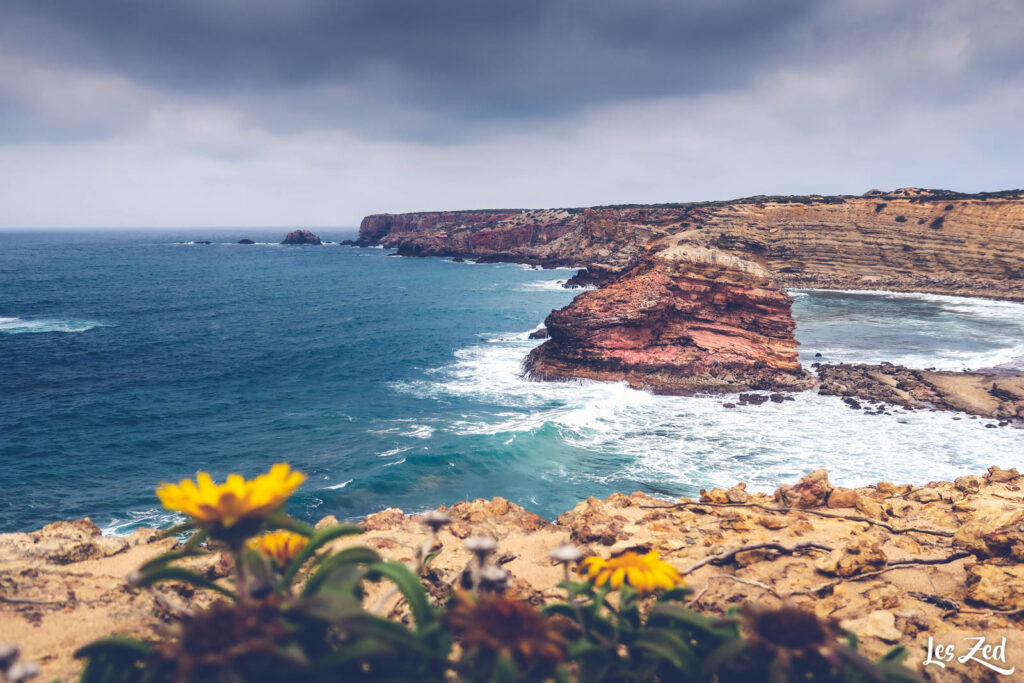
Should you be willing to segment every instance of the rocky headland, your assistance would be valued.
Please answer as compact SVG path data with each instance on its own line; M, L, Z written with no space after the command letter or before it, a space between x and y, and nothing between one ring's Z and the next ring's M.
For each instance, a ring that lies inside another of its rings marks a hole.
M515 261L547 266L584 266L565 286L600 288L583 294L545 321L550 339L528 356L523 368L534 379L559 380L575 378L616 380L663 393L690 394L752 389L799 390L815 385L797 362L789 302L782 288L824 288L938 293L1024 301L1024 190L967 194L948 191L905 188L889 192L872 190L861 196L758 196L733 201L647 206L621 206L574 209L476 211L370 215L362 221L358 243L396 248L402 256L446 255L488 261ZM910 398L887 373L843 368L821 370L822 393L952 409L1009 418L1020 415L1016 379L994 384L1009 387L1003 398L984 398L977 389L988 377L948 373L916 376L918 390ZM714 254L715 268L708 270L694 258L679 260L679 254ZM722 268L731 259L741 267Z
M1024 497L1018 471L992 468L985 474L916 487L886 483L851 490L834 486L822 470L769 494L750 493L742 483L728 490L704 491L699 499L662 500L640 493L585 500L551 522L501 498L454 503L448 510L454 522L440 533L441 551L426 578L434 599L445 600L471 560L462 542L471 535L488 534L499 540L498 562L512 573L511 591L537 604L560 598L561 569L548 559L548 550L569 539L590 554L607 556L629 549L656 549L681 572L694 590L693 607L714 614L751 601L770 606L791 601L837 620L859 635L862 649L876 657L897 643L908 646L911 666L933 681L1007 680L975 663L922 667L929 639L967 651L968 638L983 635L994 645L1007 637L1005 666L1024 671ZM145 561L174 547L177 540L143 529L128 537L105 537L89 520L53 523L34 533L0 534L0 623L4 640L19 644L23 659L41 663L45 680L74 678L79 668L72 651L100 635L116 633L152 638L190 610L210 604L212 595L170 582L150 591L129 588L125 578ZM411 563L427 534L419 516L389 508L362 521L365 534L344 544L367 544L388 558ZM230 575L230 565L217 552L191 560L191 568L216 581ZM366 599L373 605L382 597L372 592ZM385 607L401 609L394 599ZM328 517L319 526L336 522Z
M797 358L790 296L773 284L768 273L756 263L722 251L684 244L655 253L652 258L604 287L581 294L567 308L552 312L544 322L550 339L530 353L524 367L530 378L550 380L579 378L618 381L659 393L688 395L707 392L728 392L755 389L778 390L802 390L814 385L814 378L803 371Z
M738 254L763 266L782 287L815 287L915 291L1024 300L1024 190L968 194L942 190L904 188L888 192L873 190L862 196L757 196L731 201L645 206L622 206L564 209L436 212L370 215L363 219L357 244L395 248L404 255L447 256L582 267L597 263L602 270L626 270L637 260L682 241Z

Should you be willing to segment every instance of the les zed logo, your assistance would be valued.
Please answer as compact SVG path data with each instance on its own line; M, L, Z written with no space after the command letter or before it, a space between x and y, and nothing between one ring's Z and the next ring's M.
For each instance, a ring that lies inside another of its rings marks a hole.
M961 664L971 661L975 662L1002 675L1010 675L1014 673L1016 667L1003 668L993 662L1006 663L1006 638L1004 637L999 645L993 645L986 642L986 637L966 637L966 641L974 641L973 646L963 655L956 657L955 645L951 643L947 644L935 644L934 638L929 637L927 655L924 666L932 664L945 668L947 663L951 663L954 659Z

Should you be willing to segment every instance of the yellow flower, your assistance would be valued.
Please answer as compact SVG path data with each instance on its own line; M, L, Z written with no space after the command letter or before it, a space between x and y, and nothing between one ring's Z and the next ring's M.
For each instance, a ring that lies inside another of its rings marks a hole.
M655 550L640 556L632 550L608 560L595 556L584 559L578 571L599 588L607 584L612 589L620 589L625 581L643 595L662 589L668 589L683 583L683 579L675 568L666 562L659 559L659 555Z
M269 473L262 474L251 480L246 480L239 474L230 474L224 484L215 485L208 473L200 472L194 481L186 479L177 484L163 484L155 491L166 509L185 513L201 524L230 527L240 520L265 517L282 505L307 477L290 469L289 464L274 464Z
M307 537L284 529L279 529L248 541L247 546L274 560L282 567L290 563L300 552L307 542Z

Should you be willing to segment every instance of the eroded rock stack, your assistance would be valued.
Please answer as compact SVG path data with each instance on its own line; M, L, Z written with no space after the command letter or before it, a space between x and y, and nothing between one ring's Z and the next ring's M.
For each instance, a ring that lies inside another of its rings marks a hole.
M767 272L755 263L718 250L682 244L659 252L648 262L601 289L585 292L562 310L552 312L545 321L550 339L531 353L524 364L527 375L538 380L589 379L626 382L635 387L649 389L657 393L682 395L749 390L802 390L814 385L814 379L802 369L797 357L790 296L774 286Z

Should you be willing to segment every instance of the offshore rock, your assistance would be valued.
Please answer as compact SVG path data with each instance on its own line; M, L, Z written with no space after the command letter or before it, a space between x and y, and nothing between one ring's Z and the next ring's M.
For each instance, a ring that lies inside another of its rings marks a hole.
M665 394L690 395L699 393L743 391L752 389L794 391L808 389L815 380L801 368L797 356L790 296L774 286L766 271L757 264L719 250L680 245L655 254L652 259L600 289L581 294L570 305L549 315L545 324L551 339L533 350L525 362L526 375L537 380L587 379L628 382L631 386Z
M281 244L294 245L322 245L321 238L308 230L300 229L288 233Z

